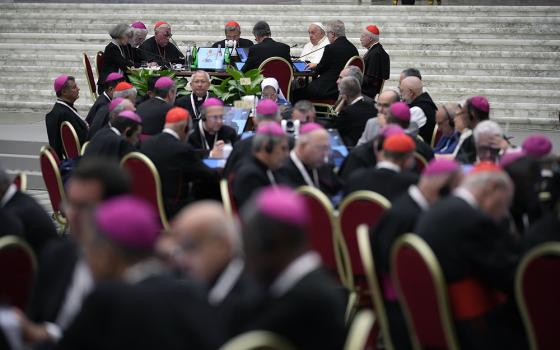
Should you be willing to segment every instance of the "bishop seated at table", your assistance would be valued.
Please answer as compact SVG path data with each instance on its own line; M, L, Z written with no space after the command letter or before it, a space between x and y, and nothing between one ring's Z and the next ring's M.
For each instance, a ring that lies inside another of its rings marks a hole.
M248 48L254 45L251 40L245 39L240 37L241 31L239 23L235 21L230 21L225 24L225 39L214 43L211 47L216 48L220 47L223 48L226 46L226 41L236 41L236 47L243 48Z
M138 48L142 62L155 63L160 66L165 66L169 67L171 63L184 63L185 58L177 46L170 42L172 36L170 23L161 21L156 23L154 28L155 32L154 36L144 41L140 47Z
M192 93L188 95L177 98L175 102L175 106L181 107L187 110L193 120L198 120L200 117L200 109L202 105L211 95L209 92L210 82L210 76L206 71L198 70L192 74L190 82Z

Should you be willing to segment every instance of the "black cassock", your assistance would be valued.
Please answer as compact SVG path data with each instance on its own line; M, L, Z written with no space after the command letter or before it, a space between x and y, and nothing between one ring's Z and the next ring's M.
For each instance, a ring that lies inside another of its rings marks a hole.
M105 105L100 107L93 119L93 123L90 124L90 126L88 134L88 140L90 140L94 137L96 133L107 126L109 122L109 116L108 105Z
M311 180L314 186L318 188L329 196L335 196L342 188L342 184L340 180L336 175L328 164L326 164L314 170L308 168L302 163L304 169L301 170L306 172L309 180ZM284 166L278 170L279 182L294 188L311 185L306 180L292 158L290 157Z
M60 131L60 127L63 122L66 121L70 122L74 128L81 145L86 141L88 130L88 126L84 120L82 120L77 111L73 106L74 105L58 99L50 112L46 114L45 120L49 143L61 160L63 157L63 146Z
M290 46L286 44L276 41L271 38L266 38L260 43L249 47L248 52L248 57L246 62L242 69L243 72L246 72L252 69L258 68L265 60L271 57L280 57L285 59L286 61L291 62L290 51Z
M90 126L93 125L93 122L97 112L103 106L107 106L111 101L111 99L109 98L105 92L103 92L103 93L99 95L95 102L90 109L86 117L86 121Z
M140 104L137 108L136 112L142 119L143 130L143 134L152 135L160 133L163 129L165 124L165 120L167 112L172 108L172 105L168 103L164 100L157 97L154 97Z
M335 119L335 127L339 132L340 135L346 146L355 146L363 132L368 119L377 117L377 110L373 101L366 101L364 98L350 105L344 106Z
M193 120L198 120L200 117L200 108L207 98L214 96L208 93L207 93L205 97L198 97L195 95L191 94L177 98L175 102L175 106L181 107L187 110L189 114Z
M212 193L218 188L218 183L219 177L217 172L204 165L196 155L192 147L186 143L179 140L172 135L167 133L160 133L142 142L140 151L150 158L158 170L162 185L162 193L164 204L168 218L172 217L183 207L195 199L208 198L205 194ZM191 192L191 185L193 189Z
M409 105L410 108L415 107L419 107L424 113L426 117L426 122L424 126L419 129L419 134L427 144L431 143L434 128L436 124L435 115L437 111L437 107L431 97L426 91L421 94Z
M364 169L356 172L350 176L346 183L344 194L347 195L360 190L366 190L375 192L380 194L391 201L406 191L410 185L416 184L418 181L418 176L415 174L407 172L397 172L393 170L385 168L376 168L372 169Z
M103 59L103 63L101 71L99 75L98 83L99 91L104 91L105 87L105 80L108 75L113 72L117 73L126 74L128 68L134 66L133 57L128 57L131 53L128 48L128 46L123 46L110 42L106 47L104 51Z
M211 136L205 129L201 134L200 125L203 121L201 120L196 123L192 133L188 136L188 143L199 153L204 156L207 156L212 149L214 145L215 141L224 141L225 143L229 143L233 145L237 142L238 138L237 132L233 128L226 125L223 125L217 133Z
M375 152L373 146L374 141L372 140L357 146L351 150L349 154L345 159L339 170L339 174L345 181L356 171L360 169L373 168L377 165L377 160Z
M254 45L253 41L252 41L248 39L240 38L237 44L237 47L242 48L249 48ZM223 40L216 42L212 45L213 48L217 48L219 47L224 48L226 39L223 39Z
M380 43L377 43L369 49L363 57L365 66L364 69L364 74L362 88L363 94L373 98L380 92L381 85L384 80L388 80L390 77L390 58Z
M243 161L243 162L238 168L233 180L233 197L238 208L240 208L251 198L254 193L263 188L273 184L272 179L277 180L274 174L268 168L268 167L255 157L252 156Z
M140 57L140 62L155 62L162 66L168 66L172 63L176 63L180 64L184 63L185 59L184 55L180 52L178 48L171 43L168 43L165 47L161 47L155 42L155 37L151 37L143 42L140 46L137 51Z
M91 140L85 151L84 158L91 157L99 157L114 161L119 161L128 153L135 151L134 146L129 143L123 136L117 135L113 129L108 127L100 130Z
M463 164L474 164L477 160L477 153L473 135L471 135L465 139L461 145L458 151L456 156L456 160Z

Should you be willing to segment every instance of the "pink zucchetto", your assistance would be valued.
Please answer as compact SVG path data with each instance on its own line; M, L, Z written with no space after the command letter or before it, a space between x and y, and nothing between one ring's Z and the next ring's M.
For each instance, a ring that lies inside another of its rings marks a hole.
M113 81L124 79L124 77L122 74L114 72L112 72L106 77L105 82L107 83Z
M279 124L272 122L268 122L270 123L266 123L259 125L256 131L256 134L263 135L279 136L285 136L285 132Z
M380 133L383 137L387 138L394 135L403 134L405 133L404 129L399 125L395 124L388 124L387 126L380 131Z
M442 158L440 159L434 159L430 161L424 169L422 173L423 176L434 176L438 175L449 174L457 171L460 169L460 165L456 161L449 159Z
M108 111L111 112L122 102L126 99L123 98L121 97L113 99L111 102L110 102L108 107Z
M202 105L201 107L203 108L207 108L216 106L223 107L224 105L224 104L220 99L211 97L213 98L211 98L206 99L206 100Z
M147 30L147 28L143 22L140 21L136 21L131 24L131 27L136 29Z
M318 130L324 130L324 129L320 124L311 122L312 123L307 123L302 125L300 129L300 135L304 135L315 131Z
M501 168L506 167L527 155L523 150L516 149L516 150L509 151L504 154L500 159L500 164Z
M255 203L259 212L266 216L284 223L299 226L305 226L309 220L309 215L305 200L302 195L287 187L281 186L269 187L260 192L257 196Z
M487 98L483 96L475 96L470 99L471 103L471 105L477 109L482 112L489 113L490 109L490 106Z
M140 124L142 123L141 117L139 115L132 111L128 110L124 111L122 111L122 112L118 114L118 117L129 119Z
M390 105L390 115L400 120L406 121L410 121L410 109L408 105L406 103L402 102L397 102Z
M523 141L522 148L527 154L533 157L540 158L546 156L551 152L553 145L549 138L541 134L535 134L529 136Z
M160 77L156 82L154 87L157 89L164 89L169 87L173 85L174 83L173 79L165 76L164 77Z
M259 115L270 115L275 114L278 112L278 108L277 103L269 99L264 99L266 100L261 100L257 105L256 109L256 113Z
M147 250L153 250L161 229L160 221L152 205L145 200L129 195L124 195L109 200L99 205L95 213L95 223L97 228L104 237L114 243L129 248Z
M59 93L62 89L68 80L69 76L67 75L62 75L58 77L57 77L54 82L54 89L56 93Z

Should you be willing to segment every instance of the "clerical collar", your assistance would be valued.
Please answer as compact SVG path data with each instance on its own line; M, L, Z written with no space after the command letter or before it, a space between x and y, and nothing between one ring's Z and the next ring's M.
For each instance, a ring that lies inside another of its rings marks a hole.
M401 172L401 168L398 165L388 161L381 161L377 163L376 168L379 169L386 169L394 171L398 173Z
M151 277L159 275L165 271L164 267L159 261L154 258L150 258L148 259L137 263L130 267L126 269L123 280L130 284L135 284L145 280Z
M473 208L478 208L478 204L475 197L474 196L470 191L465 188L459 187L454 191L454 195L459 198L463 199L466 202Z
M205 132L206 133L207 132L204 127L203 125L203 121L201 119L198 123L200 133L201 141L203 149L208 150L212 149L211 148L207 140ZM218 136L218 132L214 133L214 138L213 142L212 147L214 146L217 140ZM208 134L210 135L209 131Z
M413 200L420 207L422 211L427 211L429 208L429 203L420 190L416 185L409 186L408 193Z
M17 187L13 184L11 184L6 191L0 201L0 207L4 207L13 197L15 195L17 191Z
M364 97L362 96L360 96L358 97L351 102L350 105L352 105L358 102L359 101L364 99Z
M107 95L106 91L105 90L103 93L103 94L109 102L113 100Z
M121 132L119 130L112 126L110 126L110 128L113 132L119 136L121 136Z
M156 96L153 98L158 99L162 101L167 103L167 101L163 98L159 96Z
M244 263L241 258L237 257L237 258L232 259L225 269L220 275L213 287L208 294L208 300L211 305L217 305L221 303L227 296L231 291L239 279L241 275L244 268Z
M302 162L301 161L294 150L293 149L290 153L290 157L292 161L300 173L307 185L314 187L318 187L319 186L319 182L317 169L312 169L311 172L313 176L313 179L310 177L309 172Z
M178 140L180 140L179 135L173 130L168 128L164 128L162 132L165 133L169 134L176 138Z
M321 257L315 252L308 252L300 256L290 263L276 279L270 288L270 293L276 297L280 297L285 294L307 275L321 266Z
M194 119L198 119L200 115L198 108L197 102L200 103L200 101L204 101L208 98L209 94L209 92L206 92L206 96L204 97L200 97L196 96L196 102L195 101L195 94L193 93L192 92L190 97L191 101L191 105L194 115Z
M380 43L378 42L375 43L371 46L368 48L368 51L372 49L372 48L378 44Z

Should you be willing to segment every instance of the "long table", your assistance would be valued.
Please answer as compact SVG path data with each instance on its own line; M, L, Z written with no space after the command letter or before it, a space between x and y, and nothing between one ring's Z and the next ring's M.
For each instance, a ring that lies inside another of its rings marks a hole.
M230 74L224 71L208 71L209 76L211 77L224 78L230 77ZM191 77L194 73L196 71L177 70L179 71L174 71L176 76L181 77ZM313 76L313 72L294 72L294 77L298 78L301 77L305 78Z

